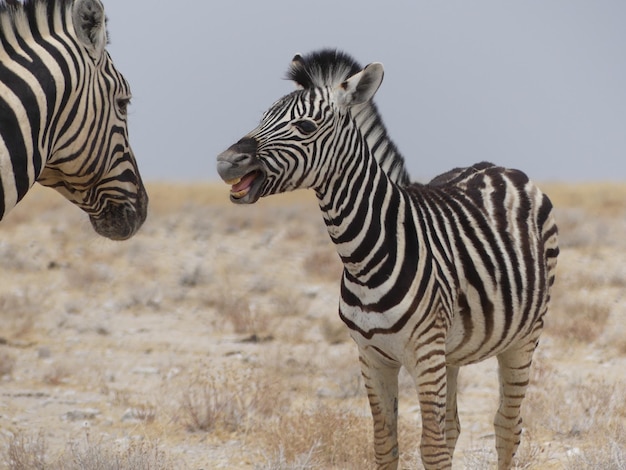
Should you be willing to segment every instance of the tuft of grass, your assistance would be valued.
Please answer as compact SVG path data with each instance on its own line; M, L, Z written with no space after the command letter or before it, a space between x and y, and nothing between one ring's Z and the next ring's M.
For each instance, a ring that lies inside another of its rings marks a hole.
M10 435L4 459L7 470L44 470L48 468L46 459L47 447L42 430L38 434L34 435L20 432Z
M42 297L36 292L17 290L18 291L0 294L0 312L2 312L2 335L9 342L15 339L21 339L31 333L42 308Z
M559 315L553 315L548 318L546 328L546 332L552 336L584 343L588 344L596 341L605 330L607 326L611 311L611 306L607 304L592 300L571 299L559 299L558 308L563 312Z
M81 440L73 440L68 444L66 449L57 456L51 456L42 430L36 434L20 431L9 436L5 454L0 457L0 461L7 470L167 470L173 468L184 468L184 464L177 462L175 467L173 461L161 449L158 443L143 441L132 441L125 443L102 441L93 442L87 432Z
M182 396L181 407L185 428L191 432L217 432L221 431L232 432L244 432L251 427L258 417L267 417L280 408L282 401L280 394L275 388L273 384L256 373L250 371L242 374L231 373L227 371L224 375L199 377L192 382Z
M15 366L16 360L14 356L9 352L0 347L0 378L11 375Z
M371 436L371 418L366 415L359 416L349 409L321 405L312 410L302 410L278 416L267 426L264 436L260 436L262 446L273 459L281 462L285 466L275 467L268 466L264 468L306 468L355 470L369 467L373 459Z
M325 247L312 251L302 262L304 271L308 274L320 280L335 282L340 282L343 267L336 252L332 246L330 247L325 246Z

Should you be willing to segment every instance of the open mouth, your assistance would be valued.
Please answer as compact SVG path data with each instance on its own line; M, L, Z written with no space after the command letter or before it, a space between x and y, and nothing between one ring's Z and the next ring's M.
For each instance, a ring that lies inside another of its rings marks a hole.
M253 171L240 178L238 178L231 180L225 182L231 186L230 196L234 200L239 200L243 198L249 194L252 190L257 188L259 184L255 185L254 183L256 182L258 177L263 174L259 171ZM258 181L260 182L260 178Z

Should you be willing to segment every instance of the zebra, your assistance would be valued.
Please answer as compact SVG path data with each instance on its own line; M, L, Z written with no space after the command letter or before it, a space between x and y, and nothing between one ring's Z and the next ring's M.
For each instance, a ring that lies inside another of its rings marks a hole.
M129 85L114 65L106 49L107 41L106 18L101 0L25 0L25 2L0 2L0 221L22 199L35 182L53 188L88 214L93 227L98 234L116 240L126 239L134 235L146 219L148 199L128 138L127 111L131 98Z
M302 188L315 191L327 230L344 265L338 312L357 345L361 370L373 418L375 456L378 469L396 469L399 461L397 429L399 369L404 366L416 384L422 420L421 457L425 469L451 468L454 449L461 429L457 411L457 380L459 367L496 356L499 364L500 402L494 421L499 469L510 469L522 435L520 409L529 381L531 361L542 330L554 280L558 252L557 231L550 199L522 172L485 162L449 171L426 184L397 182L386 172L354 114L369 104L383 80L383 65L374 62L335 85L302 87L278 100L265 113L257 127L217 157L217 173L231 187L230 200L238 204L253 204L261 197ZM309 66L309 56L297 56L290 72L300 74Z

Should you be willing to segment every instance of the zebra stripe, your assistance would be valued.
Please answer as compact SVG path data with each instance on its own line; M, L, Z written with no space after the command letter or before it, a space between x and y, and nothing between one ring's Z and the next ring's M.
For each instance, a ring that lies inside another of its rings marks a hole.
M499 469L509 469L521 436L520 408L529 380L529 370L548 306L558 256L557 231L550 200L521 171L502 168L486 162L445 172L427 184L404 184L388 174L352 112L369 105L384 76L381 64L371 64L339 84L306 86L277 101L266 113L256 129L218 156L218 173L231 187L231 201L238 203L254 203L261 197L298 188L312 188L316 193L326 226L344 265L339 312L359 349L359 358L374 422L374 445L378 468L393 469L398 467L397 414L399 368L404 366L416 382L422 418L421 458L426 469L452 468L452 457L460 429L456 399L456 386L459 367L496 355L499 364L500 403L494 422Z
M54 188L88 214L95 230L100 234L113 239L125 239L133 235L145 220L148 200L128 138L126 111L131 95L129 85L115 67L105 48L107 41L104 8L99 0L27 0L23 2L0 3L0 220L18 203L35 182Z

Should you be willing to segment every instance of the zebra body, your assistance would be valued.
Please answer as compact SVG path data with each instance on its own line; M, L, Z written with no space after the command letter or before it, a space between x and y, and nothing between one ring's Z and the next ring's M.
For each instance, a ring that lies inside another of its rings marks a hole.
M338 84L305 87L279 100L265 113L258 127L218 157L218 172L231 187L231 201L238 203L253 203L260 197L297 188L312 188L316 193L326 226L344 264L339 311L359 349L359 358L374 421L374 444L378 468L394 469L398 466L397 425L398 372L403 365L416 382L422 417L421 457L426 469L449 468L460 429L456 403L456 384L459 366L498 356L501 400L494 422L499 469L510 468L521 436L520 407L528 384L530 365L547 310L558 252L557 233L550 201L522 172L484 163L447 172L426 185L405 183L402 178L392 177L376 149L371 147L362 124L352 114L368 105L383 79L382 65L371 64ZM306 68L307 58L300 59Z
M0 220L20 201L35 182L54 188L86 212L98 234L114 239L124 239L133 235L145 221L148 200L128 138L126 115L131 96L129 85L115 67L105 48L107 39L104 8L99 0L27 0L23 3L0 4Z

